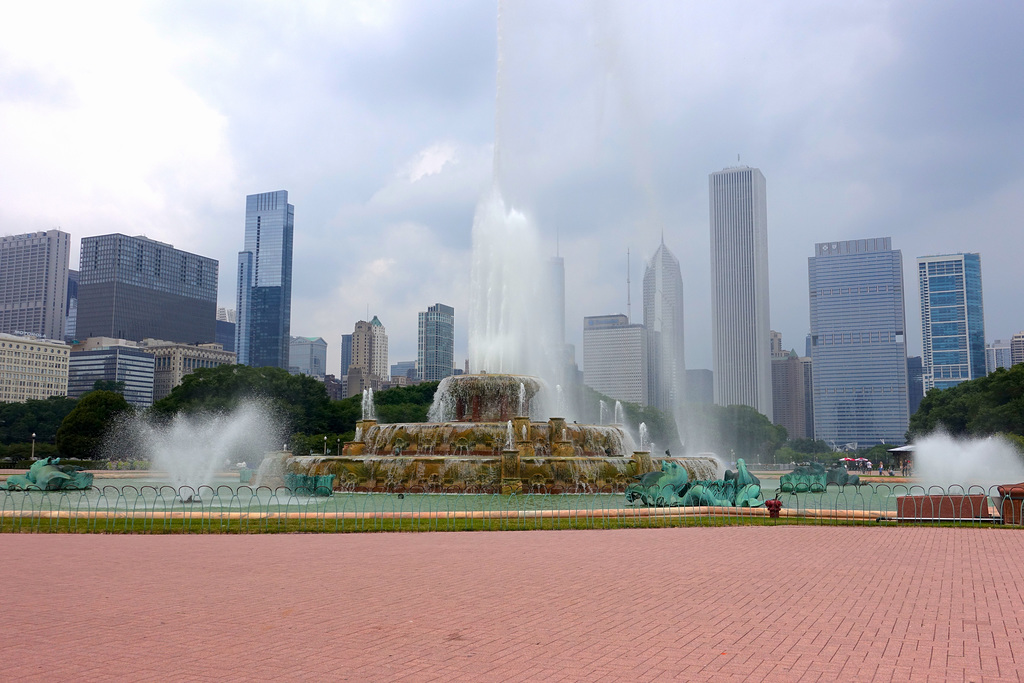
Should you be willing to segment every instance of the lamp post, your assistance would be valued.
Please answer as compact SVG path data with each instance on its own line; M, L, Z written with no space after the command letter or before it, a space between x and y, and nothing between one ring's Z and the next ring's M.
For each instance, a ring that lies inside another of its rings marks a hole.
M31 460L35 461L34 450L34 444L36 436L36 433L33 432L31 435L32 440L31 453Z
M326 456L327 452L327 437L325 434L324 439L324 456Z
M341 455L340 441L340 437L337 437L336 441L337 443L336 455Z

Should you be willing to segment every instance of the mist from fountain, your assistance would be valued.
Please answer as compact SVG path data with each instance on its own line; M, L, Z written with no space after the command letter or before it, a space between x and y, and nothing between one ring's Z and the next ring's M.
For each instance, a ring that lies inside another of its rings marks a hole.
M952 485L989 487L1004 484L1024 482L1024 458L1009 441L997 436L982 438L954 438L940 431L914 442L914 456L915 479L926 486L939 486L946 488Z
M607 418L607 405L603 400L599 400L599 425L605 425Z
M615 401L614 411L613 424L621 425L625 425L624 411L623 407L620 401Z
M649 441L649 435L646 423L641 422L639 426L639 435L640 445L639 447L641 451L650 451L652 445Z
M179 412L167 423L145 415L134 415L116 424L105 441L104 452L110 459L125 459L130 452L130 459L149 459L156 471L167 472L169 483L176 488L187 486L194 490L203 485L213 485L217 472L238 462L244 462L250 467L256 467L266 454L276 450L284 433L278 417L270 405L259 401L247 401L228 412L187 414Z

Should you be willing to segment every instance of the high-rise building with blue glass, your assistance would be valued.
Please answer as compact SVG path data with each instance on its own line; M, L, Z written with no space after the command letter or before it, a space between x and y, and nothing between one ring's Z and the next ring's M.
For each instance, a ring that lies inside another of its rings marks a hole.
M437 302L418 314L418 349L417 370L418 378L422 381L439 381L453 374L454 348L454 308Z
M236 340L235 347L239 364L255 367L289 367L290 341L290 318L294 208L288 201L288 192L283 190L246 196L246 209L244 250L239 252L238 267Z
M809 281L811 348L813 364L813 416L815 437L835 447L867 447L879 443L898 444L904 443L909 417L902 252L891 248L891 237L815 244L815 256L809 257Z
M985 340L980 254L974 253L961 253L948 255L923 256L917 258L920 291L923 351L923 388L925 393L932 388L944 389L986 375Z

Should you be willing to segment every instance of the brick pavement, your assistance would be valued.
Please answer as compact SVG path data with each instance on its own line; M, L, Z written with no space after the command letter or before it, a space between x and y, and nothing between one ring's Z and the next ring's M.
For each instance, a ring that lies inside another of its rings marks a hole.
M0 627L0 680L249 680L253 679L546 681L683 680L813 681L902 680L1018 681L1024 673L1023 531L989 529L765 527L397 534L207 536L0 535L0 575L4 585Z

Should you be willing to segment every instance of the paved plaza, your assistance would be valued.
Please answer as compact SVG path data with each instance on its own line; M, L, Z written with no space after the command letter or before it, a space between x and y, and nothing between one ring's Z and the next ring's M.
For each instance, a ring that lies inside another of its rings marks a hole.
M649 680L854 681L925 680L1016 681L1024 677L1024 531L998 529L805 527L801 526L621 530L307 535L92 535L8 534L0 536L0 574L3 578L1 677L5 680L147 680L554 681Z

